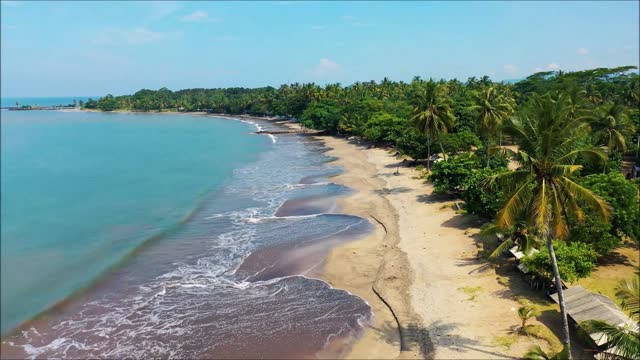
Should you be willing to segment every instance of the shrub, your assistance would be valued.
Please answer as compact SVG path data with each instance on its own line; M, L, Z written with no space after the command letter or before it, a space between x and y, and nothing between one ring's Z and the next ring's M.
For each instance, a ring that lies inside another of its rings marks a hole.
M420 134L417 130L413 129L407 129L396 141L396 146L398 150L401 153L410 157L414 159L422 159L427 158L428 154L427 144L428 142L426 136ZM434 150L432 145L432 155Z
M301 118L301 121L303 125L310 128L326 130L333 133L337 131L339 122L341 118L341 109L334 100L325 100L327 99L311 103L304 111Z
M608 201L613 208L612 216L609 220L611 227L609 231L612 235L619 237L625 235L636 240L640 239L640 203L638 200L638 187L628 180L627 181L621 173L613 173L593 175L586 177L582 182L583 185Z
M509 161L505 156L501 154L496 153L491 155L489 162L489 168L494 169L507 168ZM476 155L480 163L484 166L486 166L487 160L487 150L486 146L480 148L476 151Z
M597 255L595 250L587 244L581 243L568 243L557 241L553 244L561 278L566 281L573 282L581 278L588 277L595 266ZM546 248L532 255L526 257L522 260L529 270L548 281L552 281L553 275L549 254Z
M497 169L483 168L485 169L474 170L470 176L465 179L463 186L462 198L465 202L465 207L468 212L489 219L494 217L502 204L502 193L496 184L487 184L485 180L490 176L507 171L503 168Z
M430 174L429 179L433 182L435 191L438 193L460 192L464 190L464 185L468 178L473 174L474 170L480 167L477 157L471 153L467 153L460 155L451 157L446 160L435 163Z
M482 143L478 136L473 133L468 131L453 133L448 133L443 135L441 140L444 150L449 154L455 154L462 151L470 151L473 146L478 147L482 145Z
M621 239L618 237L612 234L612 225L609 223L592 216L587 216L583 222L579 222L572 218L569 223L571 231L569 238L570 242L578 242L587 244L597 252L601 256L605 256L621 244Z
M373 115L366 123L364 127L363 135L368 139L375 142L395 142L402 134L406 127L406 121L388 113L380 112Z

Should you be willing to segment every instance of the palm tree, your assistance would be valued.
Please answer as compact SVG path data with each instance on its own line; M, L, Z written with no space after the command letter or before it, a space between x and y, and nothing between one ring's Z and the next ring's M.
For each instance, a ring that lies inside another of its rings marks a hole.
M590 120L591 125L595 138L599 145L603 145L607 147L610 154L614 152L624 152L627 148L625 138L635 130L626 113L623 105L615 103L609 103L600 107L596 110L594 115Z
M431 143L432 139L437 139L443 155L446 161L446 156L440 139L440 135L448 132L449 129L453 128L455 117L451 108L447 97L442 86L437 84L432 80L423 84L416 81L414 84L416 91L414 101L413 116L411 119L419 131L427 136L428 158L428 171L430 171Z
M518 309L518 315L521 320L522 324L521 329L525 329L526 323L530 318L537 316L537 312L535 307L529 305L527 306L523 306Z
M503 123L513 112L513 108L512 104L513 100L498 92L496 88L492 86L490 86L483 89L476 98L476 104L470 108L478 110L479 116L479 124L482 132L486 138L488 151L491 139L491 136L496 134ZM490 156L487 156L487 168L489 165Z
M505 238L488 257L490 259L495 259L501 254L515 245L525 254L529 255L532 249L540 247L538 239L530 234L526 222L522 221L510 226L506 229L498 226L494 223L489 224L482 229L480 233L481 237L498 236Z
M594 209L597 215L606 220L610 210L608 203L597 195L573 181L572 176L583 166L574 164L578 156L603 160L605 155L596 149L585 147L583 140L589 126L581 119L570 116L569 102L563 95L556 99L548 95L542 97L534 97L532 101L532 116L521 116L512 120L503 130L513 136L519 146L518 152L502 149L515 161L520 165L518 170L495 175L489 178L490 183L494 181L504 188L508 198L501 210L497 213L495 223L499 228L506 229L524 220L532 233L545 241L551 260L555 283L558 294L563 324L563 343L569 348L569 330L560 275L553 247L552 238L563 239L568 235L568 216L576 217L580 221L584 220L584 213L581 207L585 205Z
M630 324L620 327L610 325L602 321L594 320L586 321L580 324L583 329L590 334L601 333L606 336L608 348L615 347L615 353L619 358L628 359L637 359L638 354L640 354L640 331L637 324L640 319L640 276L636 276L634 280L621 282L616 289L616 296L620 302L623 309L628 311L635 324Z

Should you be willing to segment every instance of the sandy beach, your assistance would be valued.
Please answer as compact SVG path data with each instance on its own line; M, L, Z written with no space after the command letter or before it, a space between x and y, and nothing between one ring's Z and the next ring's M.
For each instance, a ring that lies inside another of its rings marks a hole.
M367 218L377 226L375 232L365 239L349 243L333 250L325 265L324 278L334 286L345 289L366 299L374 310L374 321L353 348L347 358L433 358L440 359L519 358L532 346L537 344L547 349L547 342L514 333L519 321L516 311L520 305L507 282L508 278L500 276L477 255L482 247L476 235L481 222L471 216L456 214L452 201L432 193L432 186L419 177L419 173L413 168L406 167L391 151L360 145L340 138L321 137L332 150L328 154L339 158L335 164L344 168L344 172L331 180L357 190L354 194L340 201L341 211ZM535 319L530 324L539 324Z

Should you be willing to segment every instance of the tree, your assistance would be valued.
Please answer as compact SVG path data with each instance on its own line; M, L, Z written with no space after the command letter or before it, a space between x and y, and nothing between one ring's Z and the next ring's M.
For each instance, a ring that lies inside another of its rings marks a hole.
M491 136L495 136L505 120L512 114L513 110L512 104L513 100L499 93L495 87L490 86L482 90L476 97L476 104L472 107L477 110L479 118L478 117L479 126L487 141L487 148L490 147ZM489 165L489 158L487 158L487 168Z
M111 94L109 94L97 101L97 108L98 108L103 111L112 111L116 109L117 108L117 104L114 98Z
M438 141L444 157L446 157L440 138L441 134L446 133L453 127L455 120L454 114L450 107L444 88L436 83L432 79L424 84L420 83L414 84L415 88L413 115L411 119L419 131L426 135L428 151L427 157L429 158L428 167L428 171L430 171L431 151L430 145L433 138Z
M375 142L394 142L402 135L402 131L407 127L405 121L393 115L383 112L378 112L371 117L364 126L363 135L368 139Z
M603 198L613 207L613 211L608 222L610 234L617 237L627 236L635 240L640 240L640 207L640 196L638 187L624 178L623 174L613 172L606 174L597 174L586 177L582 179L581 184ZM598 222L598 218L594 218L594 221Z
M464 180L462 186L463 190L461 195L465 203L465 208L469 213L478 215L485 218L490 219L494 217L500 208L501 202L503 197L502 193L496 184L486 184L485 178L507 171L506 168L495 169L487 168L475 170Z
M566 243L568 242L555 241L554 244L554 251L558 266L560 277L569 282L574 282L581 278L588 277L591 273L596 264L597 257L597 253L590 245L577 242ZM552 267L549 250L544 250L530 254L523 259L523 262L531 272L548 281L552 281L554 276L553 271L549 271Z
M503 148L519 166L518 170L492 176L489 181L498 183L508 195L506 201L496 217L496 225L504 230L523 220L531 227L533 234L545 240L551 263L560 305L563 324L563 343L569 348L569 330L561 280L552 239L564 239L569 235L568 216L574 216L580 220L584 219L582 204L594 210L594 214L603 219L608 219L610 208L608 203L588 189L573 181L574 174L582 167L574 163L579 156L603 160L604 156L600 151L585 146L583 140L587 130L587 124L579 118L571 117L567 100L563 97L554 99L547 95L543 97L533 97L531 116L523 115L514 119L503 130L513 136L519 147L517 153Z
M436 163L434 164L432 173L429 175L429 179L434 183L434 191L438 193L458 193L464 190L463 185L472 174L473 174L474 170L479 168L479 164L478 160L473 153L464 153Z
M537 316L537 312L535 307L531 305L526 305L528 306L523 306L518 309L518 317L520 318L521 322L521 328L524 329L526 325L526 322L533 317Z
M417 129L409 128L396 140L396 147L398 148L399 152L416 160L430 157L430 145L429 141L425 135L418 132Z
M635 324L630 324L620 327L610 325L603 321L597 320L586 321L580 324L581 328L590 334L595 334L600 333L606 336L606 348L615 348L615 353L617 358L626 359L637 359L640 352L640 331L637 324L640 320L640 276L636 276L633 280L627 280L620 283L616 289L616 295L623 309L628 311Z
M327 130L332 133L335 133L338 129L338 125L341 118L341 111L337 104L334 100L322 100L319 102L315 102L305 109L302 115L301 121L303 125L310 128Z
M609 153L618 152L623 152L627 150L626 138L630 135L634 133L635 130L626 113L624 106L617 103L610 103L601 106L596 110L590 122L593 131L596 144L607 146Z

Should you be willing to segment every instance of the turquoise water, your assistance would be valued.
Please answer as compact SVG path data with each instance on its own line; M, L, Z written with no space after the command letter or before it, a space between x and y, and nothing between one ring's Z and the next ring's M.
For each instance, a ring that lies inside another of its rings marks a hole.
M100 98L99 96L95 97L77 96L75 97L20 97L6 98L4 97L0 99L0 107L15 107L17 102L20 106L24 105L41 106L49 106L66 105L73 104L73 100L79 101L81 100L85 102L90 98L97 100Z
M252 161L271 144L269 138L248 134L255 129L249 124L221 119L175 115L149 115L36 111L20 112L2 111L1 116L1 278L1 328L3 333L77 290L86 286L101 273L119 261L148 238L166 231L195 211L204 196L215 191L232 175L235 168Z

